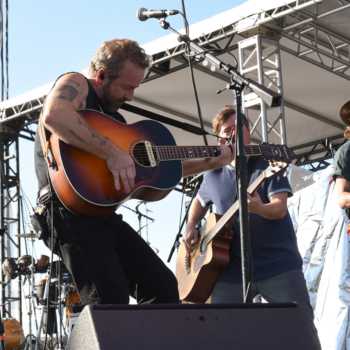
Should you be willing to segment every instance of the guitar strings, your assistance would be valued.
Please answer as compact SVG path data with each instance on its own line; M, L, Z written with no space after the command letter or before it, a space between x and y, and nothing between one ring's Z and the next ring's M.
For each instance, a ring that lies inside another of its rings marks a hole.
M158 149L169 148L173 148L175 147L177 149L183 148L184 149L199 148L204 150L207 149L211 149L216 150L220 148L217 146L189 146L183 145L185 146L171 145L164 145L160 146L152 145L152 147L154 147ZM248 147L258 149L258 150L263 148L270 149L272 148L268 146L252 145L245 145L246 151L250 150L249 149ZM130 149L131 145L127 146L123 146L115 144L120 148L123 149Z
M162 146L151 146L156 148L160 154L160 158L163 158L164 156L183 157L186 159L197 158L195 157L185 157L190 151L192 154L196 154L200 158L208 158L216 157L216 154L210 154L206 157L203 153L204 150L215 152L218 152L218 146L188 146L164 145ZM271 152L272 145L245 145L245 154L248 156L255 154L260 150L265 151L269 150ZM143 160L147 160L149 159L147 150L137 150L137 159ZM129 147L116 145L120 148L127 153L130 149L130 145ZM274 153L275 157L277 155Z

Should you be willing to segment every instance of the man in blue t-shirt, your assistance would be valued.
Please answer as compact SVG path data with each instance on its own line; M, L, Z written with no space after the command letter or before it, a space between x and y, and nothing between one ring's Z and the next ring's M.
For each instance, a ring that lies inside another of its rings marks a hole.
M248 193L248 201L252 263L252 291L253 297L260 293L269 302L297 302L306 320L318 349L321 348L319 342L316 329L313 323L313 312L310 302L302 269L302 260L297 248L296 236L293 227L287 208L287 198L293 194L287 179L281 174L264 181L260 188L251 197ZM204 172L204 178L197 196L194 200L189 213L188 223L184 236L184 240L188 256L192 245L198 243L198 233L195 226L203 219L210 206L214 204L218 214L223 215L233 205L236 196L235 171L235 160L231 164L219 169ZM212 293L212 303L243 303L242 275L240 245L240 229L239 218L233 228L234 234L229 250L230 259L226 268L222 270ZM228 105L221 108L213 121L213 129L219 140L219 145L225 143L232 133L235 134L236 111L234 106ZM260 156L251 175L250 184L268 167L268 163ZM244 115L244 138L245 144L250 144L251 139L248 120Z

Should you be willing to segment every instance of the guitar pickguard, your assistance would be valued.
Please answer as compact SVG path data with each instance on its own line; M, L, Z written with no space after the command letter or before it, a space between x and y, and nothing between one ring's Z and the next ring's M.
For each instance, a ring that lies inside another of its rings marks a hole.
M193 272L196 273L199 271L203 264L205 260L207 253L208 250L206 249L203 255L198 255L194 261L193 268Z

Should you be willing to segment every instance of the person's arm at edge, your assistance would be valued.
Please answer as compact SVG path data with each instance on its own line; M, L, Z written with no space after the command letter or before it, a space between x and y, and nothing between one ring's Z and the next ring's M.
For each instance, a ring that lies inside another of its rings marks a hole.
M336 184L338 195L338 205L343 209L345 209L350 208L350 182L348 181L343 177L339 175L337 176L336 177Z

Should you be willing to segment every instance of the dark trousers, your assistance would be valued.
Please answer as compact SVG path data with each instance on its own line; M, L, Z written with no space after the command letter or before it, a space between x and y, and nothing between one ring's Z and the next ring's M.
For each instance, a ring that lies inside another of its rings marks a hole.
M129 294L136 299L138 303L179 303L179 298L176 278L144 240L123 220L121 215L113 214L105 218L89 218L77 216L66 209L54 195L53 203L54 207L53 223L54 229L54 239L51 243L51 231L43 240L50 250L52 242L54 253L61 257L72 276L83 304L129 304ZM49 229L51 228L51 215L50 202L46 203L48 210L43 214Z
M313 322L313 310L310 304L309 295L307 291L306 282L302 270L291 270L275 276L258 280L252 282L252 296L254 297L259 294L268 302L274 303L293 302L297 302L306 321L307 325L316 345L317 349L321 349L321 348L316 329ZM217 282L212 293L212 303L243 303L243 292L242 283Z

